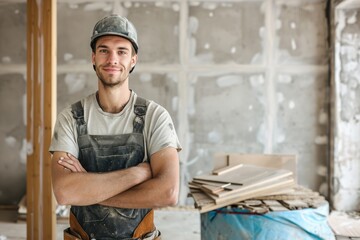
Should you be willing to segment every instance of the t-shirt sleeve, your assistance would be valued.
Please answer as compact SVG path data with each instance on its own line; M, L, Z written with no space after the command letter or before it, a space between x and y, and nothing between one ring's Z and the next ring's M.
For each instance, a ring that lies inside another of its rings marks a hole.
M70 153L76 157L78 157L79 149L78 150L77 137L76 126L75 121L72 117L70 108L67 108L60 113L57 118L55 125L50 147L49 149L50 153L54 153L56 151L62 151Z
M158 105L150 108L148 110L147 116L150 116L144 122L149 121L148 137L147 141L148 149L148 153L151 155L158 151L168 147L172 147L177 149L180 152L182 148L179 141L173 122L169 113L164 108Z

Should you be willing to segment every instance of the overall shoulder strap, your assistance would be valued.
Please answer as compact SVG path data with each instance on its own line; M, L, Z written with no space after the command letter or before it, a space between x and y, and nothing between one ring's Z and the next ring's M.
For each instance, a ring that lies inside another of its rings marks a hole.
M134 112L136 116L134 119L133 126L133 132L138 133L142 133L145 121L144 117L146 114L148 102L146 99L139 97L137 97L134 108Z
M80 100L72 105L71 106L73 117L76 121L78 137L79 136L87 134L87 128L86 123L84 119L84 110Z

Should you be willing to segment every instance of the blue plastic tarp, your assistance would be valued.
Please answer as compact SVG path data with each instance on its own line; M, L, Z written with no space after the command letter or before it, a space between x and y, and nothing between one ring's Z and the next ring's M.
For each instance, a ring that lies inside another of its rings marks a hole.
M225 207L205 213L201 213L201 239L204 240L289 240L316 240L320 239L329 240L335 240L334 234L327 222L327 218L329 213L329 206L327 203L317 208L311 208L298 210L271 212L264 214L253 214L247 211L236 208Z

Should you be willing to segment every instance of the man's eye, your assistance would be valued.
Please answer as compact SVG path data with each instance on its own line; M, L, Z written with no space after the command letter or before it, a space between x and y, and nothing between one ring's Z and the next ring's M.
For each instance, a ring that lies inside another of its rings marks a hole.
M121 55L126 55L127 54L126 51L119 51L118 54Z
M100 49L99 52L102 53L107 53L107 50L105 49Z

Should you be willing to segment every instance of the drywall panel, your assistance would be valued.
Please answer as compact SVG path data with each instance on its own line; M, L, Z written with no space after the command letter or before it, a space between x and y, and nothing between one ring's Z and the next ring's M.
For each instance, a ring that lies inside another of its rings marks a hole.
M283 64L302 64L327 65L329 60L328 27L326 13L326 8L327 2L323 0L317 1L280 1L276 5L276 20L275 24L277 37L276 45L278 46L277 59L278 63Z
M26 60L26 3L0 3L0 28L1 32L0 43L0 64L15 64L24 63Z
M4 75L0 75L0 108L2 112L0 119L0 150L1 154L0 159L0 205L11 204L17 204L25 193L26 183L26 107L25 103L26 97L26 82L22 74L8 74Z
M246 64L255 63L263 63L263 48L262 39L265 33L264 29L265 21L264 12L262 6L264 5L262 1L220 2L211 1L213 2L190 2L188 23L189 31L189 52L190 62L195 63L217 63L215 64L228 63Z
M26 3L7 1L9 2L2 2L0 8L0 28L1 32L0 43L0 69L0 108L2 115L0 118L0 148L1 152L0 163L0 205L11 204L17 204L25 193L26 183L26 104L26 82L24 72L26 64ZM20 68L21 64L24 67Z
M150 65L169 64L175 64L179 63L179 35L180 9L181 1L144 1L140 2L124 3L124 14L133 22L137 29L139 41L139 63L152 64Z
M191 81L188 86L189 96L189 101L188 110L190 138L189 147L188 171L193 176L211 171L213 167L213 157L216 152L237 152L250 153L263 152L263 142L261 134L262 129L261 127L264 121L266 109L264 102L265 86L264 73L244 74L233 74L232 73L217 75L200 75L191 77Z
M328 94L329 90L327 73L317 73L311 72L309 73L300 73L294 74L282 73L278 73L276 77L276 83L277 113L274 144L275 148L274 152L285 152L297 155L298 163L298 179L300 184L320 192L326 195L328 187L326 178L328 171L327 167L328 151L328 145L329 141L328 136L329 120L328 109L329 105Z

